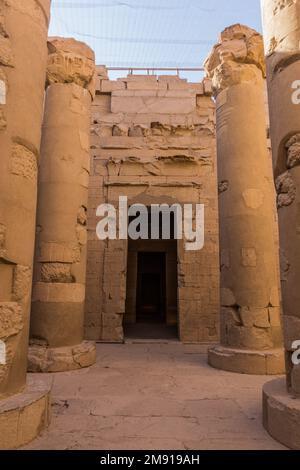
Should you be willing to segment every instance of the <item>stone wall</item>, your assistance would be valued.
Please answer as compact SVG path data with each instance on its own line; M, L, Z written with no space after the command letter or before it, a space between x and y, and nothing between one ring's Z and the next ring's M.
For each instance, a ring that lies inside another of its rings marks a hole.
M187 342L205 342L216 341L218 336L219 288L218 217L215 136L215 105L211 98L211 84L207 79L202 83L193 84L174 76L131 76L115 81L108 80L106 67L99 67L95 101L92 114L91 139L91 171L88 213L88 246L87 287L85 325L87 338L106 341L123 341L123 323L126 306L127 240L99 241L96 235L96 226L99 220L96 216L96 208L102 203L118 204L119 195L127 196L129 205L136 203L150 204L155 203L205 203L205 245L202 251L185 252L183 240L178 241L178 315L181 340Z

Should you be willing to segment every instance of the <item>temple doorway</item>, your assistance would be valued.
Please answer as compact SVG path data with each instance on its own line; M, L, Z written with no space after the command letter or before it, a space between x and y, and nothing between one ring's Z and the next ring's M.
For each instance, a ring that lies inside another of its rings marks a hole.
M129 241L128 252L127 282L126 311L124 324L125 338L153 339L174 339L178 338L178 317L177 294L178 290L177 261L177 242L173 240L162 241L164 240L150 241L137 240L139 241Z

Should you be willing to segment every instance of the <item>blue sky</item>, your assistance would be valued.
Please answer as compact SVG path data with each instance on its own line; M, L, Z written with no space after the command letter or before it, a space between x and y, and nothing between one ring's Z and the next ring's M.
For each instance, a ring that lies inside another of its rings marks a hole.
M97 64L105 64L109 66L140 67L201 67L206 56L215 42L221 30L228 25L239 22L250 26L261 31L260 7L260 0L52 0L52 17L50 29L50 35L71 36L88 43L95 51ZM188 78L192 80L196 78L195 74L188 74Z

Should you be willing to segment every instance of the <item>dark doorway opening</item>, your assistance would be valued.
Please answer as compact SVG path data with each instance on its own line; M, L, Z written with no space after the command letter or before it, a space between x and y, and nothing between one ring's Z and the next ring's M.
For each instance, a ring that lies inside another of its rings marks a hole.
M128 249L126 295L126 309L124 319L124 328L126 340L178 340L178 304L177 245L177 240L129 240Z
M138 252L138 258L137 281L136 318L136 323L166 323L166 257L165 253L157 252Z

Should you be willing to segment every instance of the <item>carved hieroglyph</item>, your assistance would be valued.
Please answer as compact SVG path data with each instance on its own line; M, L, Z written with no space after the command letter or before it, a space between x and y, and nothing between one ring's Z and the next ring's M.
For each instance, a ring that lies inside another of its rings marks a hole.
M286 356L288 395L283 381L267 384L264 389L264 402L265 426L274 437L290 447L300 449L300 400L294 400L295 396L300 397L300 367L293 359L293 354L295 347L295 342L300 340L300 291L299 286L300 270L300 112L300 0L263 0L262 5L270 115L270 126L277 197L282 265L281 279L282 283L283 311Z
M235 25L223 30L219 43L215 46L205 65L208 74L212 79L217 108L217 137L219 184L221 263L221 346L210 351L209 359L212 366L237 372L260 374L271 374L283 372L284 368L280 314L280 304L278 270L278 256L275 240L275 215L274 190L270 160L267 147L264 90L265 64L262 37L255 31L243 25Z
M29 358L29 371L46 371L67 370L89 365L95 360L95 347L83 344L83 325L85 290L87 230L87 205L90 165L89 140L91 104L94 93L95 66L94 61L94 54L88 46L72 39L50 38L48 45L49 52L47 74L47 88L41 150L41 165L40 169L35 274L34 279L31 326L31 344Z

